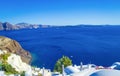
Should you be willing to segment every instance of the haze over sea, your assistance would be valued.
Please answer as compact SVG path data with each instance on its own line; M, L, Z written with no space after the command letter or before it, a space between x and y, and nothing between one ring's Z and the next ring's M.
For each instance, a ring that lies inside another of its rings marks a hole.
M62 57L63 55L68 56L73 60L73 63L79 65L81 61L86 64L88 63L92 63L98 65L109 66L113 63L117 61L120 61L120 26L74 26L72 27L56 27L48 28L30 29L21 30L7 31L0 31L0 35L9 37L16 40L21 44L24 49L28 50L32 54L33 58L31 65L53 69L54 65L58 59Z

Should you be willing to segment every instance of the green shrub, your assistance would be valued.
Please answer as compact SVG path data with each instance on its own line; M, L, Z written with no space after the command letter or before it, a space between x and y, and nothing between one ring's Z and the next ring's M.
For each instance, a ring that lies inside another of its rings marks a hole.
M62 66L63 64L65 68L66 67L72 65L72 61L69 57L65 56L62 57L62 58L57 61L54 67L54 72L58 72L62 73Z
M25 76L25 71L24 71L19 75L21 76Z
M7 54L1 54L0 57L3 61L7 61L7 60L10 55L10 53L5 53Z
M2 66L2 70L4 70L6 74L18 74L18 72L13 68L12 67L12 66L6 63L3 63Z
M5 53L7 54L1 54L0 57L1 63L0 64L0 68L1 70L2 68L3 72L4 70L7 75L12 74L18 74L18 73L14 68L13 69L11 65L7 63L8 58L10 55L10 53Z

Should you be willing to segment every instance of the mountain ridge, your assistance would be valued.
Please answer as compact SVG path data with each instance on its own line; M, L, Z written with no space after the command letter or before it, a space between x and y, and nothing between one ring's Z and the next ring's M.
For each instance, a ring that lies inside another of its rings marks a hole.
M23 23L19 23L14 25L8 22L3 22L5 23L0 22L0 30L7 30L5 31L10 30L14 30L27 29L32 29L43 28L47 28L51 26L47 25L35 24L24 23L23 21Z
M111 25L107 24L103 25L95 25L89 24L85 24L73 25L75 26L71 25L63 25L59 26L55 25L48 25L36 24L32 24L23 22L15 24L12 24L8 22L3 22L5 23L0 22L0 31L5 30L5 31L10 30L14 30L27 29L34 29L43 28L56 27L54 28L63 27L76 27L74 26L79 27L102 27L115 26L120 26L120 25Z

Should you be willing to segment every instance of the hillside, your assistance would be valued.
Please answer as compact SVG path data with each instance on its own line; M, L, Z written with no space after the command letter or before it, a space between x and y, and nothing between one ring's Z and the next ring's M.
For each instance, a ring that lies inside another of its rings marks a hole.
M17 41L11 39L6 37L0 36L0 50L10 52L8 53L13 53L19 55L22 59L23 62L30 63L32 58L29 52L25 51Z

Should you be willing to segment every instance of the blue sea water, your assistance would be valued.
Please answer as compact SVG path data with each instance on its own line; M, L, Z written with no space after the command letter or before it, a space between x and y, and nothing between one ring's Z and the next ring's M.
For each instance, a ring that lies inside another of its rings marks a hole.
M33 58L31 65L53 69L55 64L57 60L63 56L63 55L68 56L72 59L73 63L79 65L81 61L85 64L89 63L93 63L97 65L109 66L112 65L113 62L120 61L120 26L76 26L72 27L58 27L48 28L32 29L8 31L0 31L0 35L2 36L6 36L13 39L17 40L22 46L25 50L27 50L32 54Z

